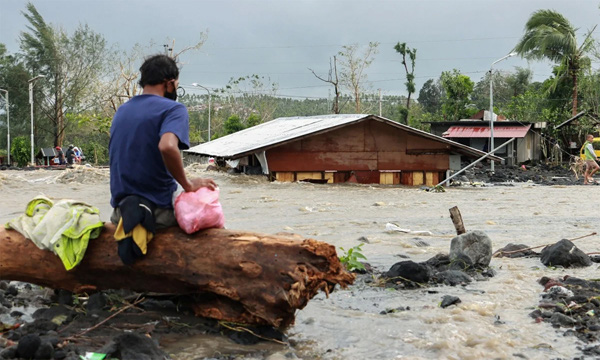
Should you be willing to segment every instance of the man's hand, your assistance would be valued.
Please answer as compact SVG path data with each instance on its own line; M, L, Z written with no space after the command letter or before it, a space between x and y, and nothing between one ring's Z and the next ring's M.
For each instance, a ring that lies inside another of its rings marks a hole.
M211 190L215 190L217 187L217 185L212 179L208 178L195 178L188 181L187 187L184 187L184 191L187 192L193 192L203 187L207 187Z

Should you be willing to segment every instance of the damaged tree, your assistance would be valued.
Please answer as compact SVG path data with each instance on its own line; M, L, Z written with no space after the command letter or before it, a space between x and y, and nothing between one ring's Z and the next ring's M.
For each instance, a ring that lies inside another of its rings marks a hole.
M270 325L281 329L293 324L295 311L303 308L320 289L329 294L338 283L343 288L353 282L355 276L345 271L340 263L334 246L311 239L301 239L297 236L285 235L269 235L221 229L212 229L189 235L176 228L159 231L149 245L147 255L132 266L124 266L117 254L117 244L113 237L114 226L108 223L99 238L90 241L85 258L77 268L67 273L59 258L50 252L38 249L34 244L16 231L0 228L0 280L16 280L76 292L115 289L128 289L140 292L151 292L193 295L194 301L193 307L197 315L227 321L257 325Z

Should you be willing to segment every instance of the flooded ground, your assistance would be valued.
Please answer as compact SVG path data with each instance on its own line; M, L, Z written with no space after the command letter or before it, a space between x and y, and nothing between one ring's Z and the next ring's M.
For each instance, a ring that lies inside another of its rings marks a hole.
M439 287L402 291L386 289L361 281L346 290L338 290L327 299L321 293L297 314L296 324L287 331L291 345L263 344L256 346L235 345L226 338L210 336L169 340L161 345L176 359L195 359L220 356L279 359L294 357L306 359L463 359L526 358L530 359L573 358L581 355L581 342L546 323L536 323L528 315L538 303L542 287L536 282L541 276L558 277L569 275L588 279L600 277L598 264L583 269L567 270L546 268L536 259L493 259L491 265L498 275L488 281L474 282L464 287ZM407 257L417 262L426 260L440 252L448 252L451 239L455 232L447 209L459 206L467 230L484 230L492 240L494 250L512 242L537 246L589 234L600 229L597 200L600 194L600 186L542 186L521 183L508 186L450 188L444 193L427 192L414 188L355 185L322 185L298 183L270 183L260 177L238 176L196 170L196 174L213 177L219 183L227 228L269 233L292 232L327 242L347 249L364 242L362 249L370 264L379 271L385 271L393 264ZM99 207L106 222L110 215L110 196L106 170L73 172L67 176L61 171L4 171L0 173L1 194L0 221L4 222L22 213L28 200L41 193L54 198L75 198ZM574 242L585 253L600 251L600 237L594 236ZM405 229L433 232L432 236L385 232L387 222ZM439 304L443 295L456 295L463 301L459 305L441 309ZM380 312L400 307L411 309L387 314Z

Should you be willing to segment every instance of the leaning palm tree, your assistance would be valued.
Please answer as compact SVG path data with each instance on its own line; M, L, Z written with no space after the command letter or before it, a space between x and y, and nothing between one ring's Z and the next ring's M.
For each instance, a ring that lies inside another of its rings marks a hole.
M578 46L576 35L577 29L561 14L552 10L538 10L532 14L525 26L525 33L514 49L519 55L528 59L540 60L547 59L558 64L556 68L556 76L553 89L561 79L568 76L572 78L573 83L572 102L572 112L573 116L577 114L577 103L578 89L577 84L579 70L586 64L590 64L586 55L592 48L594 44L591 35L595 27L587 34L580 46Z

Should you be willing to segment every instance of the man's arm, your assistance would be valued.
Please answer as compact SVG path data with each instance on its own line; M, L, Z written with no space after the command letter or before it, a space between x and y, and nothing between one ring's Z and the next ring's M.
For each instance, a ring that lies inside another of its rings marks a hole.
M179 184L181 185L185 192L192 192L197 190L202 187L206 187L213 190L217 187L216 183L211 179L196 178L188 180L185 174L183 163L178 147L179 141L178 137L169 131L161 136L158 147L163 159L163 161L167 169Z
M588 143L587 146L587 148L590 152L596 161L597 159L598 161L598 157L597 157L594 149L592 143Z

